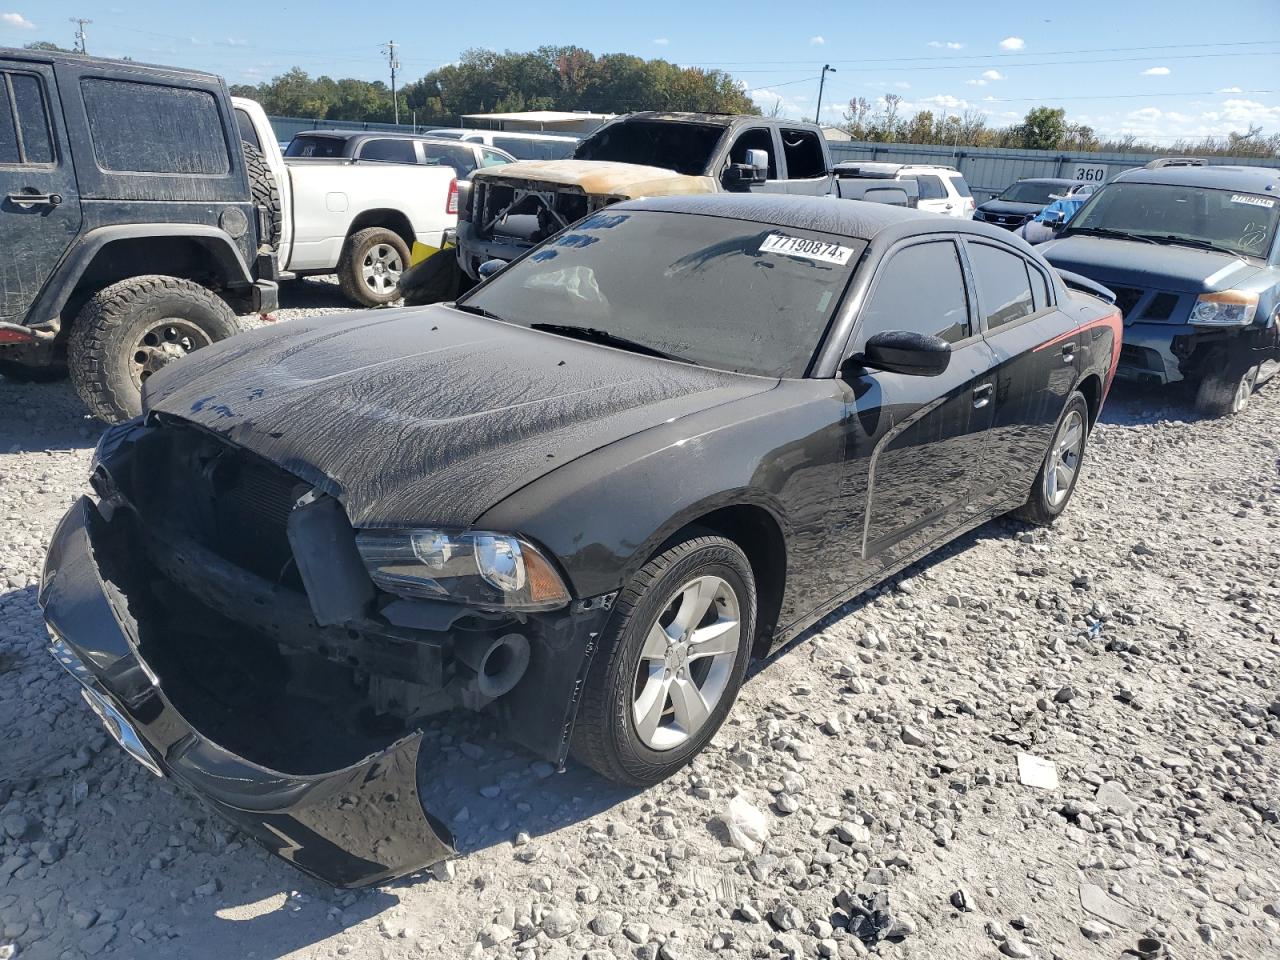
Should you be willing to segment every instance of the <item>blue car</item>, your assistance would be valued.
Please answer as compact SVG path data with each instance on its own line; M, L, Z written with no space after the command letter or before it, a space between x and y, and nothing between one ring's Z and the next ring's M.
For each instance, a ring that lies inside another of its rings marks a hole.
M1158 385L1187 380L1197 385L1197 409L1209 416L1225 416L1243 410L1257 386L1280 368L1280 169L1209 164L1197 159L1173 158L1154 161L1143 168L1124 172L1094 194L1053 240L1038 248L1055 267L1083 275L1111 289L1124 316L1125 329L1119 376Z

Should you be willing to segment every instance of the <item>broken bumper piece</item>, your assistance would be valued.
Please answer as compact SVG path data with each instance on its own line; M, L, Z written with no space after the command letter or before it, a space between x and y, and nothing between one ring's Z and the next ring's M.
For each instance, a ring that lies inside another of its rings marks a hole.
M176 708L139 652L139 632L128 595L101 573L94 551L94 529L104 523L94 503L82 497L61 521L51 544L39 597L53 639L52 653L82 685L86 699L118 743L154 773L170 776L271 851L317 879L342 887L362 887L420 869L454 855L450 831L423 809L416 785L421 731L414 732L355 763L320 773L292 774L274 770L236 755L201 733Z

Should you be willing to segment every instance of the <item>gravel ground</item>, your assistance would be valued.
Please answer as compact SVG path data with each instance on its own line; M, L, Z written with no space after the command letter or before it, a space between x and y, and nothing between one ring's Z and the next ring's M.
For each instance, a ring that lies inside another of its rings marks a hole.
M1280 956L1280 765L1273 740L1280 732L1280 384L1268 387L1233 421L1196 421L1184 392L1116 391L1091 442L1085 474L1068 513L1049 531L1000 520L979 529L881 590L858 599L753 675L724 729L693 767L643 793L616 788L574 766L562 775L494 737L479 717L448 718L427 731L426 803L453 825L464 855L449 867L357 894L327 889L265 854L109 743L69 680L49 658L34 594L45 545L57 518L81 491L98 426L86 419L68 384L22 386L0 384L0 957L401 957L642 958L887 956L1118 958L1144 935L1160 938L1171 957L1256 958ZM343 306L333 285L312 281L285 289L281 318Z

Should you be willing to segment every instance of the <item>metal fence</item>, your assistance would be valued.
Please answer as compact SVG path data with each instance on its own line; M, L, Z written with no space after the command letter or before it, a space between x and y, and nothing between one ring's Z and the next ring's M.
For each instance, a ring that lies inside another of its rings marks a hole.
M417 118L417 123L399 124L357 121L309 119L273 116L268 118L278 141L286 143L301 131L329 129L381 131L411 133L420 133L433 129L456 126L452 118L433 118L425 117Z
M957 167L964 176L976 201L980 203L994 196L1019 179L1030 177L1060 177L1101 183L1124 170L1142 166L1159 155L1130 153L1098 153L912 144L898 144L852 141L829 141L835 161L866 160L901 163L938 164ZM1209 164L1235 164L1280 167L1280 158L1234 157L1208 157Z

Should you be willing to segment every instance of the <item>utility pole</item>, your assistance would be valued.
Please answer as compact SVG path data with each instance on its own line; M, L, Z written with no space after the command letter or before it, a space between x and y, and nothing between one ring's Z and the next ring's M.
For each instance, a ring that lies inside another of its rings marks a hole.
M822 127L820 115L826 72L839 72L828 64L827 64L823 66L820 78L820 84L817 103L817 108L815 114L815 123Z
M86 43L86 33L84 29L86 25L90 25L94 22L90 19L71 17L69 21L77 25L78 29L75 35L75 50L82 54L87 54Z
M400 65L395 52L396 44L394 40L381 45L385 50L390 67L391 89L393 102L394 122L398 125L399 121L398 116L398 102L396 88L396 75Z

